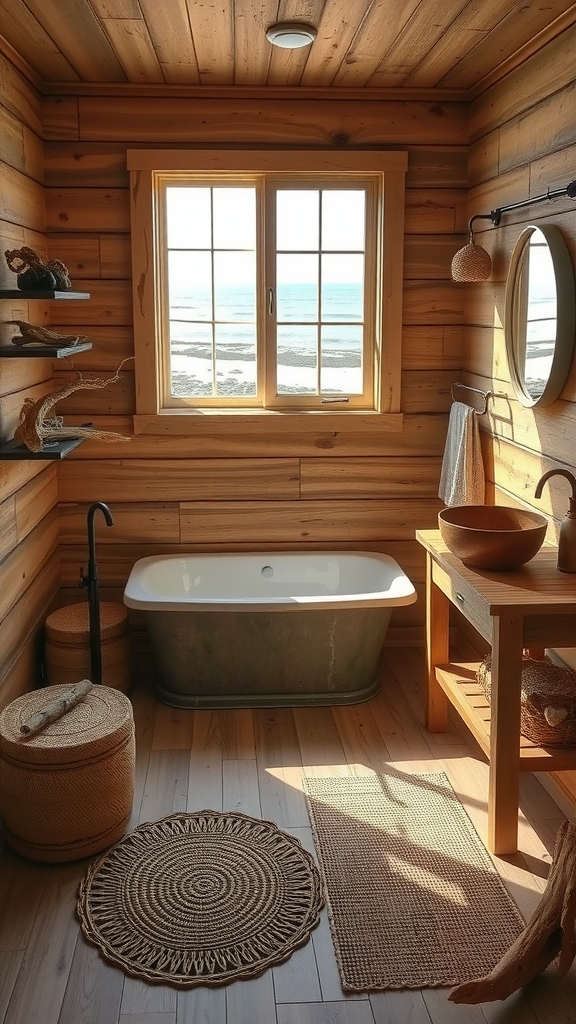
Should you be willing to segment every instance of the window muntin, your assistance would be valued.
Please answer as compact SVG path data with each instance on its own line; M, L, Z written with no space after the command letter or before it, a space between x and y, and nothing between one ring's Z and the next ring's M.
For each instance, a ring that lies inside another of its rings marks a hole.
M163 319L165 324L163 405L177 407L192 400L198 404L257 398L257 317L256 186L243 184L234 186L195 183L182 180L171 184L169 178L160 191L160 217L166 228L159 234L167 240L160 253L161 292L168 297Z
M162 408L213 407L322 408L325 404L374 408L373 357L376 332L375 261L367 250L372 239L366 225L375 217L380 196L377 179L283 181L266 174L242 181L163 175L158 182L159 240L158 265L163 347L161 397Z

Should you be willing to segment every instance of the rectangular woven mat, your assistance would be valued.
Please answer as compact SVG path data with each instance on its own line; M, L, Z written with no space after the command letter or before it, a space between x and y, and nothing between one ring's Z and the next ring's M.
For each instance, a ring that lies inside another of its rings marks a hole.
M488 974L523 929L525 923L444 773L412 775L391 770L389 774L366 777L306 778L304 783L316 849L325 884L332 934L343 990L354 991L450 986Z

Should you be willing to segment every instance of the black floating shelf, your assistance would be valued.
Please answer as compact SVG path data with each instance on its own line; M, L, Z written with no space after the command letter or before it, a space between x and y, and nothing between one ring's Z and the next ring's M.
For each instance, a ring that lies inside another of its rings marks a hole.
M69 290L65 291L47 289L43 290L4 289L0 289L0 298L19 298L24 300L33 299L58 300L65 299L90 299L90 293Z
M47 358L56 359L73 356L80 352L92 349L92 343L87 342L72 346L42 345L37 345L31 344L19 346L15 345L4 345L0 346L0 358Z
M0 461L7 460L13 461L36 460L58 460L62 458L81 443L86 438L73 438L49 443L47 441L41 451L37 452L31 451L25 446L18 443L13 439L0 445Z

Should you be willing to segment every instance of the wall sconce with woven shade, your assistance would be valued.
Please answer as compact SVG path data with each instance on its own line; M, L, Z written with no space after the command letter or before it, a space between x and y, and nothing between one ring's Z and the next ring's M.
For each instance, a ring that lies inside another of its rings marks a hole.
M453 280L459 282L478 282L487 280L490 276L491 270L491 258L489 253L474 241L473 224L477 219L490 220L494 226L499 226L502 213L531 205L540 202L566 196L572 199L576 199L576 178L563 188L556 189L520 202L496 208L486 215L476 215L469 220L468 231L468 243L456 252L452 260L451 269Z

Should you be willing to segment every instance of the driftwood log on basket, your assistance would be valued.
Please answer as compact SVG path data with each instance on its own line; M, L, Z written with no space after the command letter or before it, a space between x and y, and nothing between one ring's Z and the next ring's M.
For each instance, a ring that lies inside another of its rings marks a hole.
M542 972L558 956L558 971L560 975L566 974L576 955L576 824L564 822L558 831L550 874L539 904L525 929L488 976L458 985L448 996L455 1003L473 1004L504 999Z
M70 689L63 692L58 699L52 702L24 722L20 727L20 733L27 738L38 733L50 723L58 719L73 707L89 693L93 685L90 680L84 678Z

